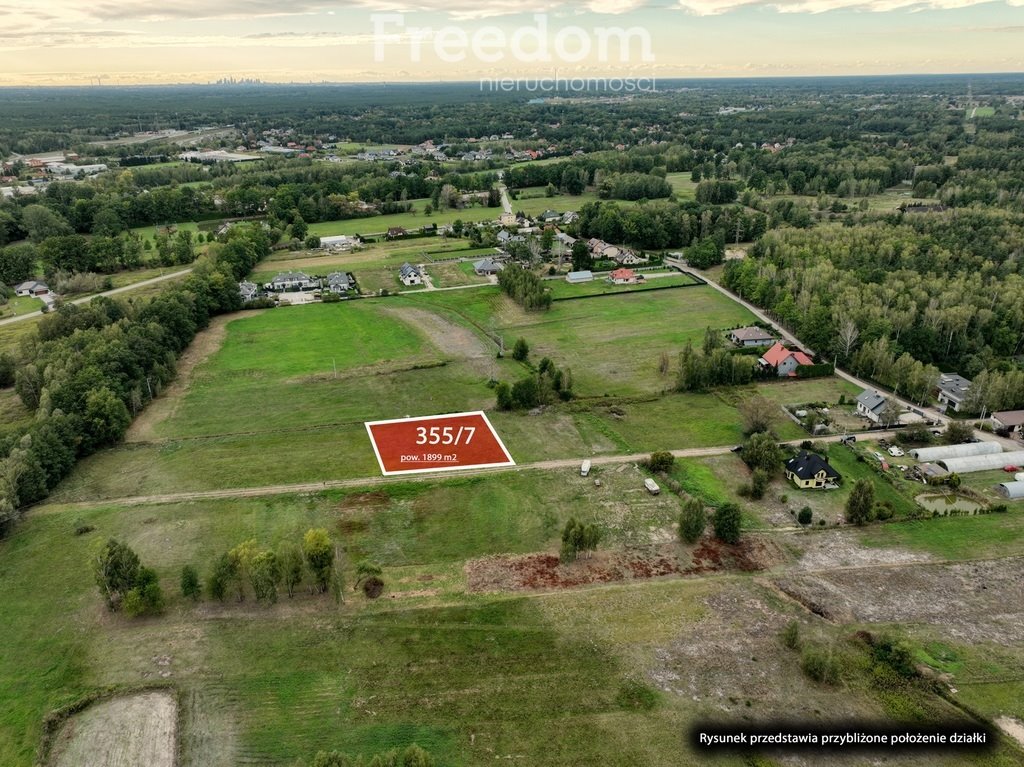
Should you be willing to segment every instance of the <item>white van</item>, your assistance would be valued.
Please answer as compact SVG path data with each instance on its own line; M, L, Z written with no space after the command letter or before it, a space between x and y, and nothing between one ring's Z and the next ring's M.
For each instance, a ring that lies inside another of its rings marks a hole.
M589 474L591 467L591 460L584 460L580 467L580 476L585 477Z
M660 488L656 482L652 478L648 478L644 480L644 485L648 492L653 495L658 495L660 492Z

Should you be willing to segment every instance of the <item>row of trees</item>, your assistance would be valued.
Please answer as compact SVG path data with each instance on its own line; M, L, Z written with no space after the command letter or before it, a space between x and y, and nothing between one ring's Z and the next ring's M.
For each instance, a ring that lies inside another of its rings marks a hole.
M717 386L746 385L754 379L756 362L752 357L734 353L730 350L718 347L702 350L695 350L690 341L679 356L679 370L675 387L680 391L692 391L701 392Z
M276 550L260 546L255 539L250 539L221 554L215 562L205 587L210 598L221 601L231 594L241 603L250 592L257 602L272 604L279 599L278 587L283 587L290 599L304 583L311 593L323 593L329 590L339 601L343 599L343 582L334 544L325 528L309 529L302 538L301 546L289 541L282 542ZM185 595L196 597L192 577L183 571L182 580L184 594L187 580L190 593Z
M547 356L540 361L532 374L510 385L500 381L495 387L496 405L499 410L507 411L529 409L554 402L558 400L567 401L573 398L572 388L573 384L572 371L568 368L560 369ZM512 356L519 361L527 361L528 347L524 339L518 339Z

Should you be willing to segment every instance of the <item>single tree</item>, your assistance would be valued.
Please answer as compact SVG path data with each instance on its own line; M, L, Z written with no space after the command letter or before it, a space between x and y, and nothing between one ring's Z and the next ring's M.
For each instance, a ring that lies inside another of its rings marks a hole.
M334 548L328 533L326 529L310 529L305 535L303 541L303 553L314 582L315 589L322 594L329 586L334 559Z
M193 601L198 601L202 591L198 574L196 568L190 565L186 565L182 568L180 582L182 596Z
M138 556L129 546L115 539L109 539L96 554L93 559L93 570L99 588L111 610L116 610L127 592L136 586L139 577L140 563Z
M512 354L513 358L518 361L524 361L528 358L529 352L529 346L525 338L520 337L515 343Z
M862 525L872 520L874 516L874 502L875 492L873 483L867 478L857 480L846 503L846 520L851 523Z
M744 434L751 435L764 432L771 432L778 420L780 413L779 405L763 395L756 395L741 402L737 407L742 418Z
M281 574L281 580L289 597L293 597L295 588L300 585L304 577L305 565L301 550L295 543L285 541L277 549L277 558Z

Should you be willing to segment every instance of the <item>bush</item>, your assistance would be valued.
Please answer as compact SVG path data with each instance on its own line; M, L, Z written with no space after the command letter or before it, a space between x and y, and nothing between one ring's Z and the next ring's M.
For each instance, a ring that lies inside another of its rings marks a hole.
M764 495L768 487L770 480L769 474L764 469L755 469L752 475L750 490L750 497L755 500L760 500Z
M876 519L883 521L891 519L894 515L894 511L890 502L888 501L876 503L874 510L874 515Z
M741 512L739 506L733 503L726 503L717 509L713 518L713 526L716 538L731 545L739 542L741 534Z
M384 589L384 582L379 576L370 576L362 580L361 587L365 596L369 599L376 599L381 595Z
M675 459L671 452L665 451L651 453L648 463L649 469L653 472L667 472L671 470Z
M79 536L86 534L95 530L95 526L88 524L77 524L74 530L74 535Z
M833 685L838 683L840 675L840 666L832 652L817 647L806 647L801 654L801 668L807 676L818 682Z
M809 506L805 506L799 511L797 519L799 524L805 526L812 524L813 514L812 510Z
M799 630L799 623L795 620L788 623L780 635L781 640L785 647L792 649L797 649L800 641Z
M648 686L639 681L633 680L627 680L621 684L615 700L618 706L625 710L650 711L658 704L658 693Z
M521 337L515 342L512 353L512 357L517 361L524 361L528 358L529 350L529 346L527 342L524 338Z

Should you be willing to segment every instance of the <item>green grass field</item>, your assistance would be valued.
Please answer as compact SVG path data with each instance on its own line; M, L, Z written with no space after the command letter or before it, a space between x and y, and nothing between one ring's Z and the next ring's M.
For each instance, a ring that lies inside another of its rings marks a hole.
M38 298L30 296L15 296L8 299L7 303L0 306L0 319L29 314L36 313L44 306L44 302Z
M545 286L550 289L553 299L557 300L582 296L611 295L663 288L692 285L698 284L693 278L685 274L679 274L671 276L647 279L644 283L634 284L615 285L600 277L586 283L571 284L562 279L546 281Z
M707 286L687 289L633 293L600 300L556 302L551 310L543 313L527 313L499 293L497 288L445 293L425 293L413 299L450 310L483 328L502 334L509 348L519 336L526 338L537 360L547 355L560 367L571 367L576 384L575 389L581 396L632 395L662 391L666 384L657 371L660 354L664 351L674 357L688 341L699 342L706 327L727 328L750 322L754 319L747 311Z

